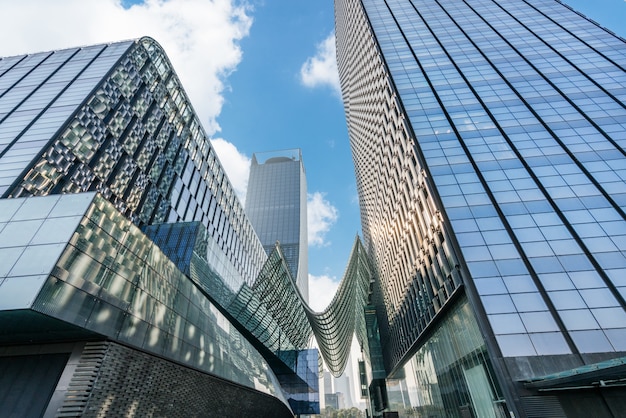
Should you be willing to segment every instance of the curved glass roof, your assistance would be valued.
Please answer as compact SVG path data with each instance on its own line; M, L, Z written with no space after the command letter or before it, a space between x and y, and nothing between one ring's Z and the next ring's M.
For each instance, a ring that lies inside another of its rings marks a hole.
M280 359L293 355L293 351L307 349L313 335L332 374L339 375L345 367L354 331L362 345L366 347L363 311L372 272L360 240L356 238L347 268L336 296L324 312L315 312L309 308L296 287L283 252L278 245L268 256L253 229L167 56L158 43L150 38L145 37L138 40L66 51L61 54L83 51L86 60L96 54L104 61L94 82L81 90L73 104L74 114L63 114L54 130L60 133L50 138L43 155L28 158L30 166L4 194L13 197L104 190L103 197L111 202L124 218L142 227L156 226L167 222L171 225L192 221L190 227L201 240L181 243L169 251L161 247L172 261L183 256L187 261L179 267L196 282L229 318L240 325L240 331L262 350L267 349ZM67 165L62 158L51 162L45 157L58 152L71 157ZM192 246L194 253L189 256L179 252ZM301 158L300 152L291 150L287 156Z
M312 335L316 339L321 355L333 375L338 376L343 372L350 352L352 338L355 333L360 344L367 351L367 343L363 310L367 302L370 282L373 272L360 239L356 237L344 276L335 296L327 308L321 312L315 312L304 301L292 278L279 243L269 255L253 285L243 284L237 291L233 291L206 261L206 241L200 233L190 264L190 275L207 293L259 342L280 358L291 355L292 351L307 349Z

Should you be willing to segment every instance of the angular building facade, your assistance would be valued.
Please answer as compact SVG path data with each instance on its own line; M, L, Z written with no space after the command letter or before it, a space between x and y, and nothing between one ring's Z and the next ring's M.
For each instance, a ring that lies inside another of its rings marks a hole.
M245 206L245 211L268 254L272 251L278 241L288 263L292 275L304 299L308 303L308 264L307 221L307 192L305 171L300 149L271 152L255 153L252 157Z
M2 347L2 404L6 411L22 416L154 414L168 416L209 415L212 410L231 417L252 414L292 416L286 392L268 362L235 322L189 274L189 266L174 262L139 229L168 222L193 221L207 233L201 259L211 263L212 273L231 287L255 282L267 258L164 52L152 39L144 39L0 59L0 180L2 225L0 303ZM186 253L196 243L180 241L180 235L171 237L178 252ZM16 397L14 387L42 387L42 393L26 390Z
M267 253L236 195L164 51L153 39L140 39L0 59L0 402L3 414L14 416L165 416L282 417L319 412L318 380L321 354L331 371L338 376L345 367L354 331L367 349L362 309L367 300L372 271L360 239L356 239L341 287L330 306L323 312L311 312L296 285L287 255L278 243ZM318 340L319 351L308 349L312 336Z
M0 392L4 412L9 416L145 416L153 414L164 416L209 416L212 410L224 416L263 415L292 417L278 381L268 363L207 296L144 234L98 193L86 193L0 200L0 212L3 225L0 235L0 253L2 257L2 282L0 286L0 362L2 369Z
M626 112L626 42L556 0L409 0L335 0L335 10L338 65L358 187L364 240L376 273L373 298L388 389L386 394L371 393L378 414L385 408L399 411L402 416L469 417L621 416L625 410L623 384L626 377Z

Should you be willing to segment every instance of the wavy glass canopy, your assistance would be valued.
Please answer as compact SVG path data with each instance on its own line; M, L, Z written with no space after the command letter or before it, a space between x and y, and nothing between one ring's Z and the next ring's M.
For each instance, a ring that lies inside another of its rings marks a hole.
M252 288L252 292L239 292L246 297L236 299L254 301L245 306L257 308L248 315L234 315L238 320L250 318L243 323L255 336L269 348L277 347L281 352L280 346L289 341L292 350L301 350L306 348L313 333L323 358L330 372L337 377L343 372L350 352L352 338L355 333L362 348L367 346L363 308L367 303L370 280L373 274L362 243L357 236L354 243L348 265L335 296L327 308L321 312L315 312L305 303L292 278L279 245L272 252ZM271 323L272 327L265 328L256 324L260 321L263 325ZM270 334L269 329L275 330Z
M188 232L195 235L194 251L188 263L188 275L256 340L288 365L295 351L307 349L312 336L314 336L326 365L333 375L338 376L343 372L350 352L352 338L355 333L363 350L368 351L363 307L367 306L370 284L374 274L364 248L358 236L355 239L347 267L336 294L327 308L321 312L315 312L304 301L293 280L279 244L271 252L252 286L244 283L237 289L232 288L228 279L217 273L213 266L220 251L211 240L206 238L206 231L197 223L188 223ZM166 228L168 224L163 224L160 228Z

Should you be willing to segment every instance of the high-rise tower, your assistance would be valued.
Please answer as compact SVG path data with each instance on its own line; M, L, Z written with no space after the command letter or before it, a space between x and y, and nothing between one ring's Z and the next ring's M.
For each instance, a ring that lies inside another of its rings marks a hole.
M245 206L247 215L268 254L273 250L278 240L289 266L290 271L305 301L308 301L308 255L307 232L307 192L305 172L300 149L283 151L256 153L252 156Z
M339 375L345 367L354 330L366 350L363 310L372 270L360 240L356 239L342 284L328 309L316 314L307 308L287 266L293 264L279 245L266 252L233 189L164 51L153 39L139 39L0 59L0 400L3 415L26 416L155 415L170 416L277 417L319 413L318 380L320 351L332 373ZM287 216L280 208L300 205L293 217L306 224L304 175L298 151L297 170L284 172L298 192L274 209ZM312 334L317 338L320 350L308 349ZM298 267L306 273L306 257L300 256Z
M294 416L289 401L300 392L279 382L269 363L267 350L297 350L266 310L257 308L254 326L260 336L264 330L260 321L273 328L267 334L281 341L267 348L206 291L208 281L225 298L241 288L253 286L268 259L246 216L174 71L161 47L149 37L137 40L75 48L0 59L0 370L0 396L3 414L19 416L89 416L91 410L109 416L139 415L188 416L213 414L236 417L245 415ZM299 386L306 386L306 373L297 379ZM306 342L311 328L302 330ZM297 374L281 365L288 376ZM317 367L317 356L309 362Z
M389 402L423 410L432 416L466 416L499 417L514 412L516 416L587 416L607 416L625 409L611 384L626 377L620 358L626 354L626 42L556 0L335 0L338 63L358 187L364 240L379 276L374 285L386 371L391 378L402 375L407 384L395 385L404 395L395 399L390 389Z

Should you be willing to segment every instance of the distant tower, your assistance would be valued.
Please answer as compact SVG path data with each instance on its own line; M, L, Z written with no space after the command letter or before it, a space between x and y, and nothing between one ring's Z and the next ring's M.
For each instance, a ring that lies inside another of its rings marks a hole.
M287 150L261 153L255 153L252 158L245 207L246 212L268 255L272 250L278 240L289 264L290 271L304 299L308 302L308 266L307 243L307 195L305 171L300 149Z
M302 347L311 332L302 313L299 328L288 334L268 309L255 310L258 317L230 318L223 314L229 310L204 292L211 282L230 304L234 290L253 286L268 259L256 235L176 74L162 48L151 37L127 41L0 58L0 394L2 415L29 416L83 415L95 410L117 417L132 409L137 415L191 416L198 410L223 410L225 404L231 416L249 416L260 409L273 417L293 417L301 408L316 409L318 377L314 372L305 375L280 364L280 373L298 377L298 388L275 374L257 348L267 343L264 355L281 364L281 359L272 353ZM316 351L300 350L298 359L308 371L319 365ZM88 373L102 377L97 384L84 384L84 369L76 365L88 365ZM186 387L184 404L177 401L171 381ZM270 339L265 323L280 331L281 341ZM293 408L282 391L299 400ZM244 291L240 293L246 302L256 296ZM248 323L254 323L254 331L241 333ZM238 397L238 406L223 400ZM221 397L210 396L218 387Z

